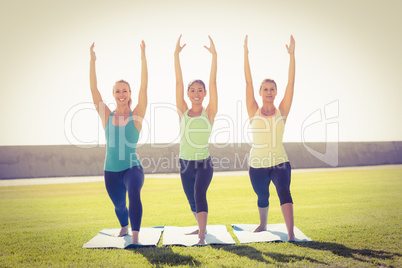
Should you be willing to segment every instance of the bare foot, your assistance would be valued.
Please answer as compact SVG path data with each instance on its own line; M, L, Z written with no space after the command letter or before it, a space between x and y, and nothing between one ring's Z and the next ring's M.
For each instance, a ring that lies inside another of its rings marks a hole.
M118 236L118 237L122 237L128 235L129 233L129 231L128 226L124 226L126 227L122 227Z
M206 245L205 238L206 237L199 237L199 241L198 241L197 245Z
M198 229L192 232L184 234L186 235L195 235L199 233L199 230Z
M196 230L192 232L188 233L184 234L186 235L195 235L199 234L199 229ZM207 230L205 230L205 234L207 234Z
M259 232L266 231L266 226L262 226L260 225L252 232Z

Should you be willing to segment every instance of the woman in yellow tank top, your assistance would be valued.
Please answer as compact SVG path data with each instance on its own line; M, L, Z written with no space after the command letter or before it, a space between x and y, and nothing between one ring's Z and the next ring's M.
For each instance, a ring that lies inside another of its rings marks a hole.
M293 201L290 192L291 168L285 151L282 144L282 140L285 127L286 120L290 110L293 98L295 75L295 41L292 35L290 39L290 44L286 46L290 59L288 77L288 82L283 100L280 103L279 108L275 107L274 102L277 92L277 87L275 81L271 79L265 79L260 86L259 93L262 99L262 107L259 106L254 96L254 91L248 55L248 36L246 36L244 43L244 68L246 84L246 104L253 135L253 144L250 152L249 165L249 173L252 186L258 197L258 206L260 219L260 223L254 232L258 232L266 230L269 204L269 184L272 181L276 187L280 202L282 211L287 228L289 241L294 240L294 232Z

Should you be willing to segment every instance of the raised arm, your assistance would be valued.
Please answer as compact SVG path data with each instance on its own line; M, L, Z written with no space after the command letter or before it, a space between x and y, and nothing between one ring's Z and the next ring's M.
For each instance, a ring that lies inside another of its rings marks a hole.
M141 51L141 83L139 92L138 97L138 103L133 112L133 114L137 116L137 120L135 120L136 128L140 131L143 118L144 118L147 106L148 100L147 96L148 78L148 73L146 56L145 51L145 43L142 39L141 45L140 43Z
M184 99L184 87L182 74L179 55L182 50L186 45L180 46L180 41L182 36L181 34L176 44L176 48L174 54L175 67L176 85L176 101L177 111L180 119L181 117L188 108L187 104Z
M94 105L101 119L103 126L103 128L105 128L107 123L107 120L110 114L111 113L109 109L103 101L100 93L97 87L97 81L95 65L96 57L94 50L94 43L93 43L90 48L90 57L91 55L90 64L90 88Z
M289 70L288 75L288 82L285 93L284 97L279 106L279 109L281 113L284 118L285 123L290 110L293 98L294 91L295 75L295 54L294 56L295 48L295 41L293 37L291 35L289 47L287 44L286 47L290 56Z
M217 77L217 54L214 43L210 36L209 35L210 43L210 47L204 46L212 55L212 59L210 76L209 85L209 94L210 98L209 103L206 109L207 114L209 118L212 123L214 122L214 119L217 113L218 107L217 85L216 79Z
M246 35L244 42L244 69L246 85L246 102L247 110L250 120L254 117L255 114L258 109L258 105L255 99L254 92L253 84L248 54L249 54L248 47L248 36Z

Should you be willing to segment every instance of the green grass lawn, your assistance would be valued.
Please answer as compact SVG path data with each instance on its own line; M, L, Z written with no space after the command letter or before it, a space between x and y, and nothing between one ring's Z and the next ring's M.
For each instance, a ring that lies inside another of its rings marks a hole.
M157 248L123 249L83 249L82 245L91 239L103 228L119 228L112 204L102 182L75 184L0 187L0 267L19 267L23 266L44 267L169 267L173 266L186 267L198 266L207 267L258 267L275 266L298 267L330 266L343 267L402 267L402 208L402 169L383 169L293 174L291 187L294 202L295 226L315 241L306 243L262 243L240 244L233 234L231 223L258 223L256 200L248 176L224 177L214 177L208 192L209 212L208 224L224 224L238 244L228 246L184 247L164 247L161 240ZM143 212L142 226L183 226L196 225L188 205L179 179L146 179L142 192ZM271 184L269 223L282 223L283 221L275 188Z

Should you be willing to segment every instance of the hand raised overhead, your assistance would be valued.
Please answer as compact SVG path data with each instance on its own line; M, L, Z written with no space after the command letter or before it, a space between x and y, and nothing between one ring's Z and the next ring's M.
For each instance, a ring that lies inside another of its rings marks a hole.
M289 47L287 44L286 47L287 49L289 54L294 54L295 48L295 41L292 35L291 35Z
M182 36L181 34L176 44L175 54L179 54L186 45L185 43L183 46L180 46L180 41Z
M210 42L210 47L204 46L211 54L215 54L217 53L215 47L215 46L211 37L209 36L208 35Z
M142 40L140 45L142 53L143 52L145 52L145 48L146 46L144 40Z
M90 52L91 58L92 59L96 60L96 56L94 50L94 43L93 43L90 48Z
M250 52L248 50L248 35L246 35L244 41L244 52L246 53Z

